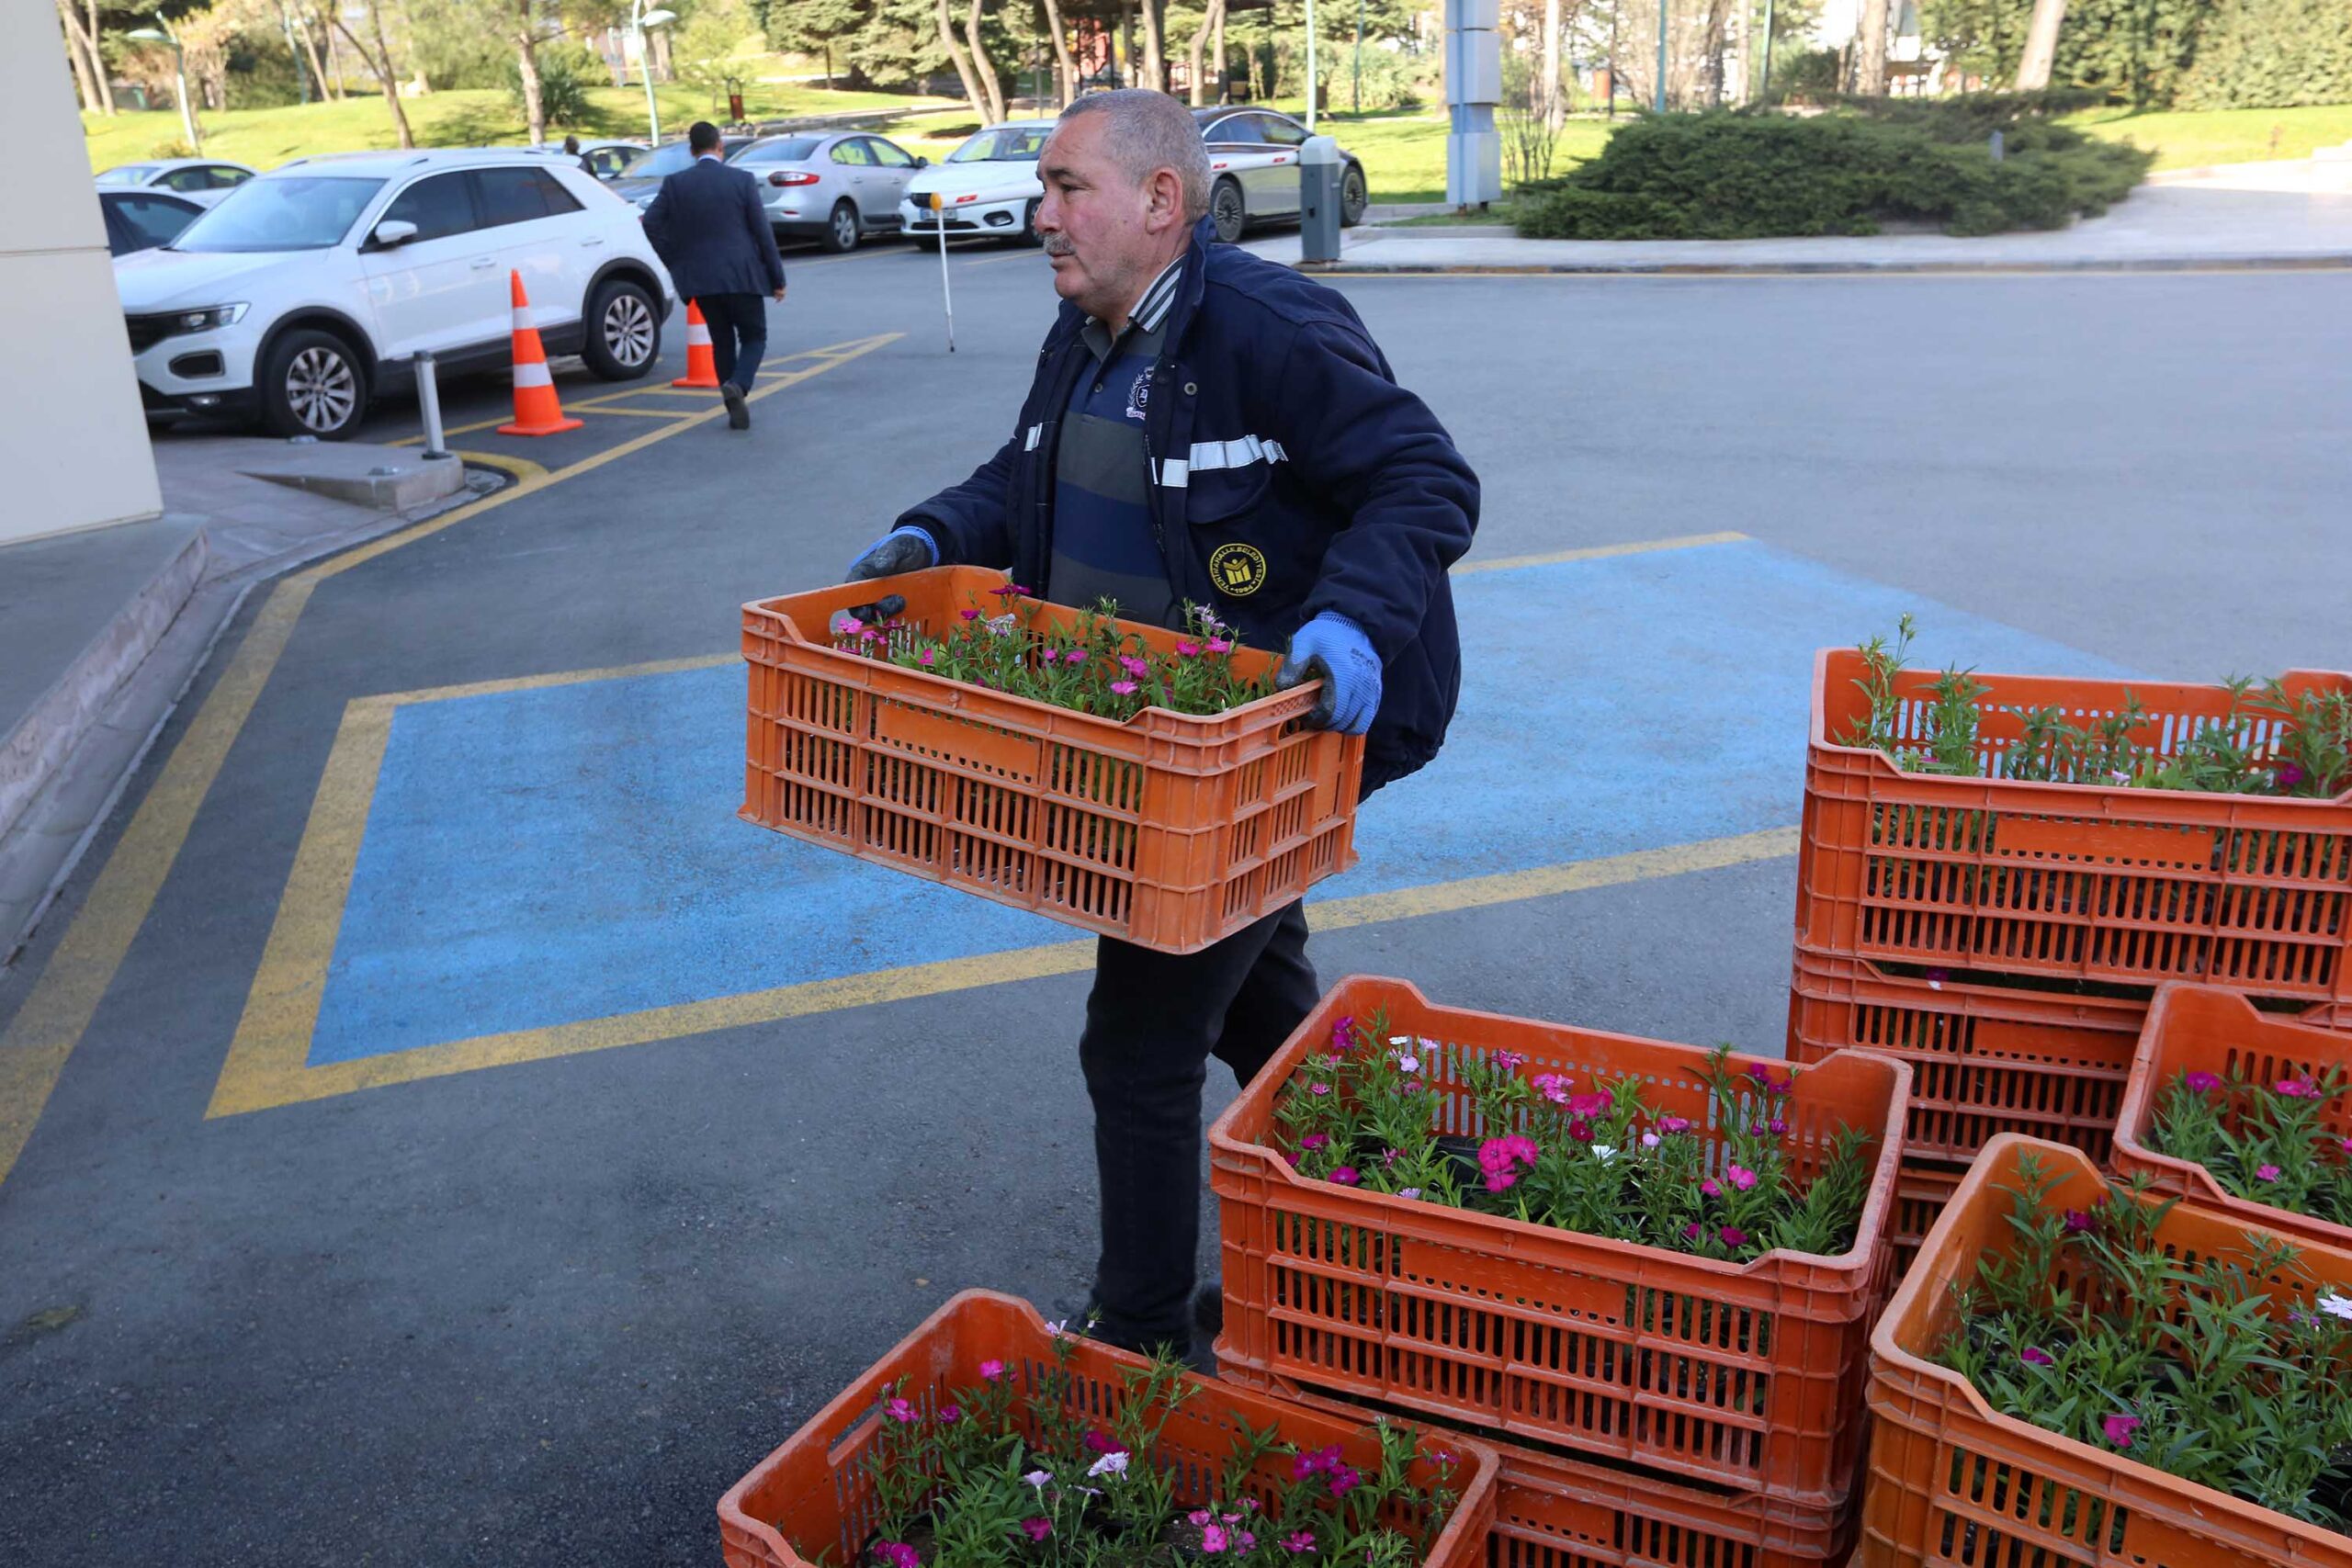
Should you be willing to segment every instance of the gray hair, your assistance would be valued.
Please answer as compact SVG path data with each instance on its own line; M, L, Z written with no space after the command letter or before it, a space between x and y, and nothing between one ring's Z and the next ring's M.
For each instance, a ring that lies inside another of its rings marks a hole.
M1197 221L1209 209L1210 167L1203 135L1191 111L1171 96L1149 89L1124 88L1081 96L1062 111L1059 122L1066 123L1085 115L1100 114L1108 118L1105 142L1109 153L1138 185L1164 167L1173 170L1181 182L1185 219Z

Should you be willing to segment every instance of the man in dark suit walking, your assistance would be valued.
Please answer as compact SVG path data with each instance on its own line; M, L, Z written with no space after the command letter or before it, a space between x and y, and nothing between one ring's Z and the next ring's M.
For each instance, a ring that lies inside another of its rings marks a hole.
M708 122L695 122L687 138L695 159L688 168L665 179L642 219L647 236L673 276L678 293L697 304L711 333L714 363L733 430L749 427L746 392L752 385L766 343L765 294L781 302L786 297L785 269L752 175L723 163L718 129Z

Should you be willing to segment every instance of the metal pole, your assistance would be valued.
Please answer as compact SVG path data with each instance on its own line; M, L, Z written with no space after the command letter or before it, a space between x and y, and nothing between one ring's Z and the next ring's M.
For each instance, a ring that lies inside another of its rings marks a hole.
M642 22L643 0L636 0L632 7L631 23L639 43L641 73L647 102L651 142L658 146L660 140L660 126L656 98L650 74L650 39Z
M1317 118L1316 30L1315 27L1314 0L1306 0L1306 64L1307 95L1306 122L1310 133L1315 130Z
M184 51L175 36L169 39L175 54L175 82L186 136L192 153L201 153L201 137L189 99L186 74Z
M281 25L297 76L299 102L306 104L311 101L309 79L301 53L297 44L290 14L286 7L284 0L280 0L279 7Z
M1654 112L1664 114L1667 108L1667 73L1668 11L1669 0L1659 0L1657 32L1657 75L1654 96Z
M947 255L944 195L934 190L931 196L931 202L935 215L936 244L940 258L946 323L948 349L952 355L956 352L953 320L952 290Z
M413 355L416 385L424 429L423 457L431 460L448 459L454 455L444 447L444 434L434 355L429 351L419 351Z
M1765 0L1765 9L1761 59L1760 81L1758 96L1760 103L1769 103L1769 92L1774 28L1774 0Z

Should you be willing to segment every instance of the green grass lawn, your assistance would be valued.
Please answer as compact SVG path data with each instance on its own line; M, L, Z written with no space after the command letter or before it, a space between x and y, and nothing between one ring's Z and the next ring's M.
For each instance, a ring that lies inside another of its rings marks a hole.
M202 115L205 153L266 169L302 154L395 147L397 141L388 107L373 94L326 103ZM423 146L519 145L528 141L524 121L503 90L451 90L402 100L416 140ZM183 132L176 111L83 116L93 171L153 156L157 146L180 141ZM896 95L832 91L790 84L752 83L745 91L746 113L755 119L904 107L927 102ZM643 137L648 130L642 88L590 88L591 114L581 125L550 127L551 137L573 130L583 135ZM713 112L709 90L682 83L656 86L665 135Z
M2268 109L2134 114L2120 109L2096 111L2070 118L2072 122L2099 137L2128 141L2158 152L2158 170L2264 160L2308 157L2317 148L2352 141L2352 104Z

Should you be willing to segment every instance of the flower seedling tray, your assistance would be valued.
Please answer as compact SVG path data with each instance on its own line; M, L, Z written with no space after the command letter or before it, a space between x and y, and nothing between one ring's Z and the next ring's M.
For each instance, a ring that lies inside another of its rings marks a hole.
M2010 1255L2012 1195L2021 1188L2020 1158L2031 1155L2057 1182L2041 1201L2052 1210L2089 1210L2103 1199L2156 1205L2165 1199L2114 1196L2094 1164L2077 1150L2006 1134L1993 1142L1964 1177L1881 1319L1871 1341L1869 1404L1874 1420L1857 1568L1954 1568L2033 1564L2067 1568L2352 1568L2352 1537L2262 1507L1996 1411L1962 1375L1931 1360L1962 1310L1954 1292L1973 1284L1984 1257ZM2156 1244L2182 1258L2249 1258L2248 1225L2237 1218L2179 1204L2158 1224ZM2300 1271L2341 1291L2352 1285L2352 1252L2305 1245Z
M1816 658L1800 852L1797 941L1820 953L2007 974L2147 985L2185 978L2337 1009L2352 1020L2352 792L2324 800L1905 773L1883 751L1839 743L1869 712L1863 657L1854 649L1828 649ZM2163 757L2230 712L2230 693L2217 685L1981 674L1977 759L1989 774L2024 733L2020 711L2054 705L2078 723L2120 713L2129 693L2149 716L2133 739ZM1899 739L1925 739L1934 673L1917 670L1897 676ZM2281 679L2289 693L2352 688L2352 675L2295 671ZM2276 739L2279 720L2254 721L2256 740Z
M950 1300L727 1492L718 1507L728 1568L809 1568L859 1564L878 1520L863 1460L881 1431L883 1393L890 1387L928 1415L954 1393L980 1385L983 1360L1001 1361L1023 1393L1057 1367L1053 1333L1027 1303L994 1292L970 1290ZM1275 1426L1283 1440L1305 1450L1338 1446L1344 1459L1360 1467L1378 1462L1380 1443L1360 1414L1309 1411L1265 1393L1193 1377L1194 1393L1169 1416L1156 1453L1138 1456L1174 1472L1183 1499L1202 1503L1229 1461L1243 1421L1258 1431ZM1458 1457L1451 1482L1459 1501L1422 1559L1423 1568L1480 1568L1494 1515L1498 1461L1486 1445L1434 1432L1425 1438L1410 1479L1427 1488L1439 1473L1430 1456L1443 1449ZM1108 1424L1130 1396L1130 1381L1147 1369L1144 1359L1091 1340L1078 1340L1071 1350L1065 1399L1092 1420ZM1254 1471L1250 1494L1268 1503L1289 1475L1290 1459L1272 1452Z
M1224 1298L1220 1363L1273 1386L1380 1402L1576 1453L1634 1462L1696 1480L1821 1506L1846 1495L1860 1455L1860 1393L1869 1326L1888 1289L1886 1240L1901 1151L1908 1068L1892 1058L1850 1052L1801 1074L1786 1108L1788 1160L1802 1180L1817 1170L1841 1126L1862 1128L1877 1141L1871 1179L1852 1250L1834 1258L1776 1250L1740 1265L1307 1179L1275 1147L1277 1095L1341 1018L1385 1014L1394 1032L1441 1043L1425 1073L1442 1134L1480 1134L1463 1065L1509 1050L1535 1070L1639 1077L1656 1111L1688 1118L1720 1165L1719 1126L1754 1108L1718 1104L1702 1078L1710 1053L1695 1047L1437 1006L1404 981L1354 977L1338 985L1211 1130L1212 1184L1220 1201Z
M1307 887L1351 866L1364 739L1303 727L1320 692L1314 682L1207 716L1149 708L1122 723L868 658L833 631L837 616L894 594L906 602L902 620L914 636L944 637L964 609L1001 605L1002 574L968 568L944 568L752 603L742 608L742 649L749 671L745 820L1135 944L1174 953L1197 951L1297 899ZM1038 634L1075 626L1077 612L1021 599ZM1118 628L1169 654L1182 634L1122 620ZM1239 649L1235 671L1252 678L1273 669L1274 653Z
M2234 1074L2258 1085L2352 1071L2352 1035L2264 1014L2232 991L2179 984L2160 990L2140 1038L2119 1116L2111 1164L2120 1176L2146 1175L2154 1190L2250 1224L2330 1247L2352 1250L2352 1228L2299 1212L2254 1202L2226 1191L2203 1166L2154 1151L2148 1144L2160 1094L2177 1076L2204 1071L2226 1081ZM2352 1109L2340 1098L2331 1102L2322 1120L2335 1137L2352 1140Z

